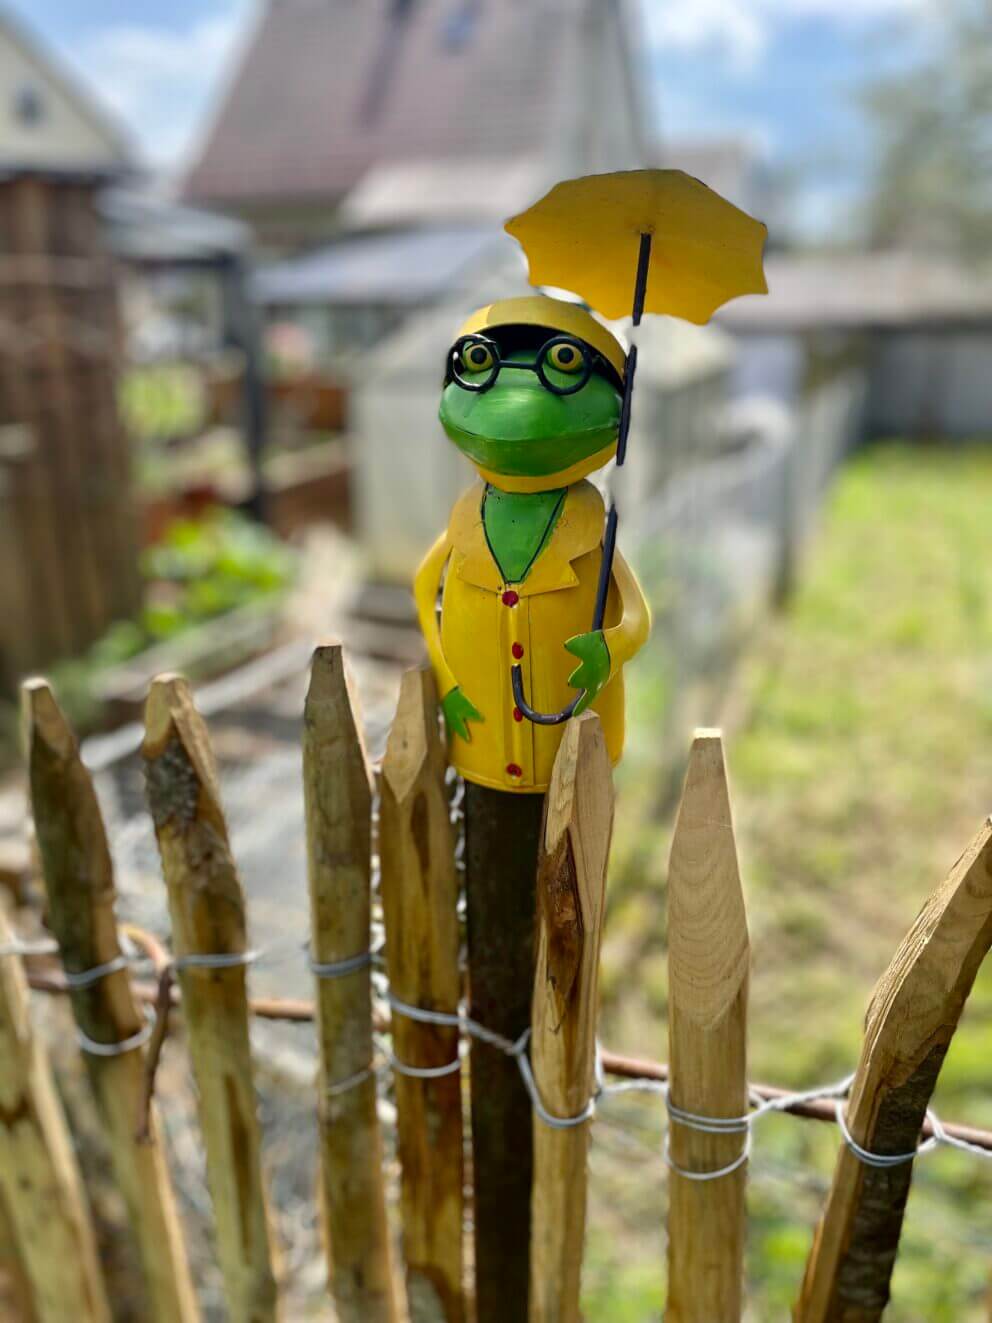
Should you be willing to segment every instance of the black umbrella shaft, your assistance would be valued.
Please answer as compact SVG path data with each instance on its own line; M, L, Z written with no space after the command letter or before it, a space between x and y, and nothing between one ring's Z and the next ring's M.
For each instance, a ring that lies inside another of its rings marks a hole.
M636 273L632 312L632 322L635 327L640 324L644 309L648 279L652 242L652 237L650 233L641 233L640 238L637 272Z
M625 463L628 435L630 426L633 387L637 364L637 347L634 343L628 352L618 435L617 458L617 468ZM649 233L641 233L632 309L632 322L635 327L639 325L643 314L651 255L652 237Z

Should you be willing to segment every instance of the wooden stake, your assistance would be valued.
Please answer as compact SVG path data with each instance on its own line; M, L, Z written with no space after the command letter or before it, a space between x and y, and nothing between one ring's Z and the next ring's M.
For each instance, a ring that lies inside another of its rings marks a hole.
M545 1109L556 1117L576 1117L587 1107L595 1087L595 1048L599 953L605 904L606 871L613 823L614 803L611 767L598 717L590 711L568 723L558 751L547 796L537 883L538 933L530 1051L535 1084ZM586 1216L589 1123L565 1129L551 1128L535 1114L530 1313L531 1323L578 1323L581 1269Z
M178 973L191 1056L199 1094L199 1114L217 1229L218 1253L233 1323L265 1323L277 1317L277 1293L264 1188L248 1025L245 965L222 969L184 968ZM148 802L155 829L169 901L174 951L177 957L193 954L243 954L247 948L244 898L221 807L216 768L205 725L195 709L185 680L167 675L153 682L146 707L146 732L143 747Z
M749 944L720 731L700 730L694 738L671 850L668 885L670 1094L673 1105L692 1114L720 1118L741 1117L747 1113L746 1038ZM668 1231L668 1323L736 1323L741 1318L746 1172L745 1166L711 1181L695 1181L671 1171ZM668 1129L672 1166L691 1172L715 1171L731 1165L747 1143L745 1134L709 1134L672 1121Z
M544 795L507 793L466 782L464 804L465 834L465 881L471 1015L479 1022L513 1041L529 1024L533 991L536 914L536 878ZM533 1112L515 1062L497 1047L472 1039L470 1053L472 1166L476 1323L504 1323L507 1318L525 1318L528 1306L531 1223L530 1212L533 1165Z
M444 781L446 760L438 731L436 689L429 671L410 671L403 677L397 713L388 740L382 771L382 795L379 839L389 981L394 995L405 1003L450 1014L457 1010L459 996L457 894L453 836ZM461 1323L464 1313L462 1269L463 1167L460 1072L433 1078L415 1078L395 1073L399 1153L402 1169L402 1217L410 1315L414 1323ZM458 1058L459 1036L457 1028L419 1023L394 1009L392 1034L395 1057L413 1069L445 1067Z
M35 1323L110 1323L111 1316L100 1271L95 1239L68 1130L56 1094L48 1060L32 1032L28 1014L27 986L19 957L0 957L0 1206L29 1290ZM0 944L11 941L10 927L0 913Z
M366 966L341 977L316 979L316 1006L320 1051L320 1098L322 1205L331 1286L341 1323L396 1323L396 1312L383 1179L382 1142L378 1123L375 1076L370 1073L353 1087L336 1093L334 1085L362 1076L373 1060L370 968ZM372 777L341 646L332 644L315 650L304 714L303 767L311 909L311 943L314 960L324 965L344 961L370 948L371 876L370 872Z
M35 827L48 896L51 926L59 942L64 967L69 973L87 971L120 958L115 912L116 891L104 824L89 774L80 759L77 741L45 681L32 679L22 690L23 726ZM136 1133L143 1078L144 1051L137 1050L111 1057L83 1054L113 1158L115 1176L125 1199L147 1286L149 1317L165 1323L194 1323L199 1314L156 1115L151 1114L148 1142L139 1142ZM78 1028L91 1039L109 1045L127 1040L140 1031L145 1019L132 993L128 971L123 968L70 993Z
M992 942L992 824L987 820L946 879L930 896L876 988L866 1018L864 1045L846 1111L848 1128L855 1142L871 1153L896 1154L914 1151L941 1066L978 969ZM882 1170L862 1163L845 1144L840 1150L830 1193L814 1240L795 1316L797 1323L873 1323L881 1317L887 1301L913 1169L912 1161Z

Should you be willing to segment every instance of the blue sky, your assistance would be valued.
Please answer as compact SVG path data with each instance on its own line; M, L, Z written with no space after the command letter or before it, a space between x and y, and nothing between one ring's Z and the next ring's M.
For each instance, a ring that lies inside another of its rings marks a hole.
M926 38L925 0L641 0L660 129L679 136L743 135L754 141L771 163L803 170L800 225L806 230L828 229L858 190L869 148L855 103L856 89L871 77L907 58L907 52ZM11 8L67 62L130 127L148 160L175 168L196 141L227 70L251 27L257 0L12 0Z

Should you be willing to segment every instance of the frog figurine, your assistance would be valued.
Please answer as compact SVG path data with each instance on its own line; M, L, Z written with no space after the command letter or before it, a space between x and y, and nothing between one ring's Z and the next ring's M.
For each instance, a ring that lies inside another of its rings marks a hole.
M599 713L611 761L620 759L624 740L623 667L647 640L651 616L638 582L619 552L615 553L602 630L592 630L602 551L605 503L587 476L607 464L616 452L626 360L622 345L596 318L576 304L538 295L504 299L476 312L463 325L449 353L439 417L448 436L476 467L481 479L457 500L448 525L416 572L414 589L419 619L441 697L453 767L468 781L501 791L536 794L547 790L564 725L534 724L514 701L510 668L519 665L533 709L557 712L579 693L576 715L587 707Z

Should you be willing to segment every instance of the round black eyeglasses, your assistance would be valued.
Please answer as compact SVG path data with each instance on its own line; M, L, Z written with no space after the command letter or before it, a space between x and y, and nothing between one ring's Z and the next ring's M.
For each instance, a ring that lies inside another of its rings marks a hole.
M475 393L482 393L492 388L503 368L534 371L545 389L558 396L571 395L582 389L589 379L599 358L584 342L566 335L553 336L543 344L533 363L501 358L498 345L490 339L476 333L458 338L449 351L447 361L446 384L453 380L462 389ZM550 380L548 367L575 378L566 385Z

